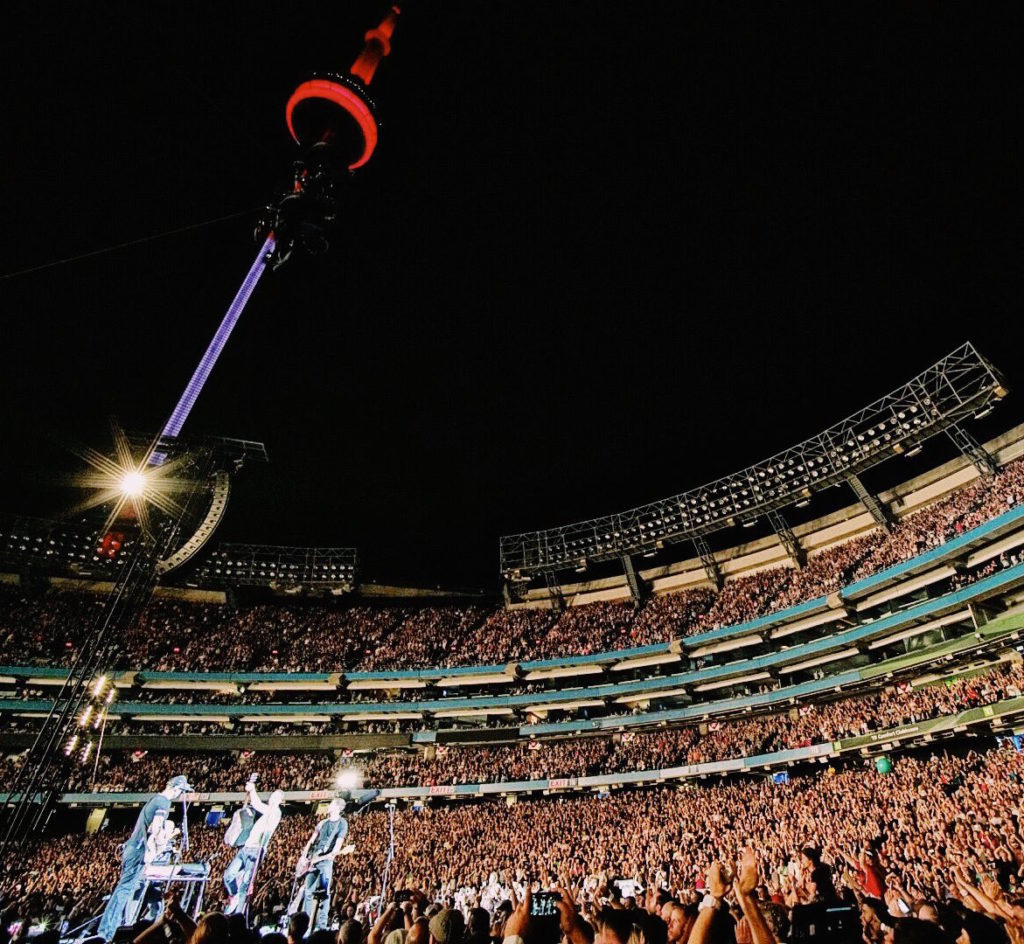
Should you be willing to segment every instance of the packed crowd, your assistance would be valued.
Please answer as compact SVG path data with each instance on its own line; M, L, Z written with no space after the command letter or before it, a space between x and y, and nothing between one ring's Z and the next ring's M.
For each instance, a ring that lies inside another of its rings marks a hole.
M876 531L814 554L803 568L777 567L729 580L718 593L701 588L660 595L636 609L631 602L608 602L569 607L560 614L552 610L460 606L396 607L311 603L249 604L236 608L163 599L154 601L120 646L124 666L166 670L221 670L308 671L366 670L495 663L596 652L665 641L747 621L839 589L845 584L901 562L941 544L1024 501L1024 459L1006 466L993 480L979 480L902 520L890 533ZM73 659L84 630L99 608L100 600L64 591L50 591L43 598L25 599L18 589L7 587L0 591L0 648L7 664L58 663Z
M970 569L958 572L950 579L950 589L955 591L962 589L988 577L1003 569L1016 566L1024 561L1024 550L1005 551L982 564Z
M71 784L71 789L125 792L152 790L178 772L186 775L202 792L239 791L249 775L257 773L260 782L289 790L332 789L340 773L351 768L359 785L367 788L426 787L471 783L553 779L658 769L764 754L886 730L1018 697L1024 690L1024 663L1011 663L982 674L916 689L906 685L818 704L808 704L782 714L714 722L705 725L562 740L535 740L519 744L472 747L438 746L430 756L424 752L268 752L254 751L161 754L143 751L103 753L94 769L79 768ZM10 755L0 767L0 775L13 772L21 755Z
M298 703L307 704L348 702L377 704L398 701L413 703L452 696L465 697L481 690L472 686L450 689L431 686L384 689L303 689L297 696L294 690L258 689L242 684L227 684L213 689L205 687L159 688L135 687L126 694L131 703L190 705ZM1017 566L1024 560L1024 550L1006 550L971 568L957 570L947 581L950 592L963 589L1006 568ZM0 682L0 698L24 700L52 699L54 689ZM526 681L510 675L515 694L531 694L551 690L552 679ZM751 694L756 691L767 692L779 687L779 680L757 686L740 685L738 694ZM133 722L119 718L111 722L111 731L121 734L131 733ZM614 613L622 604L588 607L595 618ZM262 728L279 727L273 722L251 722L245 722L249 731L254 723ZM330 730L330 725L314 722L308 732ZM164 725L164 734L182 733L177 726ZM693 660L693 667L702 668L706 660L699 658ZM145 728L134 726L137 731L153 732L151 720ZM384 722L388 730L397 730L392 723ZM824 670L818 670L813 677L824 677ZM216 725L207 730L218 730Z
M657 909L667 926L658 942L673 944L712 940L775 940L742 928L746 907L735 912L724 937L689 936L709 922L697 903L728 913L717 899L754 894L771 930L797 923L802 905L861 903L858 931L861 940L1021 941L1024 877L1024 754L1004 748L897 758L889 773L858 765L795 778L787 785L765 780L617 792L611 795L546 798L509 805L486 802L399 810L396 816L392 887L416 890L422 900L459 909L487 908L489 920L509 910L502 902L521 898L530 882L562 888L563 900L598 924L617 925L597 910L602 906ZM119 876L116 850L124 831L43 838L21 863L7 863L6 900L24 917L81 917L95 912ZM348 840L355 850L335 866L333 910L338 916L363 915L380 887L389 845L387 812L371 811L351 818ZM289 898L294 863L314 821L306 815L286 816L271 843L252 905L264 922ZM212 889L217 890L226 860L219 828L192 826L192 858L214 857ZM942 937L884 937L884 929L914 929L911 915L944 929ZM737 860L745 889L731 886L730 868ZM601 944L628 944L629 934L601 938Z
M851 572L851 579L858 580L912 558L958 537L965 532L1001 515L1024 500L1024 461L1019 459L1004 467L994 479L982 479L913 514L861 560Z

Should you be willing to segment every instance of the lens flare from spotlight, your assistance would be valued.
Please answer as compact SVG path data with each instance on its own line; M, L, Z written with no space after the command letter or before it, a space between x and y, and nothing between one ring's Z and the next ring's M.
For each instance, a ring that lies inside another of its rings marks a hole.
M137 497L142 496L145 491L147 486L147 482L145 474L141 471L137 469L127 469L122 475L119 483L122 494L128 497Z
M177 500L178 493L186 493L196 485L183 476L183 459L168 456L157 466L149 462L157 445L154 441L141 455L135 451L123 431L115 425L112 430L114 441L113 455L107 455L88 447L71 445L70 449L86 463L87 469L68 478L67 485L89 490L90 494L73 508L69 510L69 514L80 514L97 507L108 506L109 511L103 530L108 531L121 516L133 517L144 532L150 533L150 510L175 518L184 511Z
M342 769L336 777L336 785L339 790L353 790L360 786L362 779L360 770L354 767Z

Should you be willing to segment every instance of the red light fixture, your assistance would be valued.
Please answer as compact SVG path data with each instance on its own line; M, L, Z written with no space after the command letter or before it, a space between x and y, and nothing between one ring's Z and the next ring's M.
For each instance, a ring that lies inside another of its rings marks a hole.
M362 135L363 145L362 152L349 166L349 170L355 170L368 162L376 146L378 133L377 123L366 101L354 91L339 82L325 79L312 79L301 84L293 93L286 106L286 122L294 140L301 145L312 144L316 141L303 140L303 135L296 129L295 112L297 106L310 102L326 103L342 110L355 121ZM330 126L323 129L322 135L330 136Z
M372 155L377 143L378 126L373 114L373 107L365 92L382 60L390 54L392 37L400 10L393 5L379 25L365 33L363 48L345 77L334 76L311 79L299 85L292 94L286 106L286 122L294 140L303 147L310 147L318 143L330 143L354 149L346 157L351 161L347 169L354 170L365 165ZM353 138L353 130L358 130L359 138Z

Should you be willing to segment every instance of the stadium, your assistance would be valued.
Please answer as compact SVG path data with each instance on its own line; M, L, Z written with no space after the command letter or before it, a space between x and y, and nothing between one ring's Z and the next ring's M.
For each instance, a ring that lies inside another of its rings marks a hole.
M183 944L657 944L807 941L1024 941L1024 418L1016 404L1022 376L1012 324L964 317L948 327L910 317L889 336L834 337L820 323L808 347L759 333L735 382L726 366L737 353L671 315L632 335L608 287L608 322L637 353L636 395L614 376L601 409L590 409L565 360L552 372L542 338L565 328L581 352L582 309L533 325L525 348L496 356L471 331L388 322L391 309L479 313L482 296L422 285L413 277L453 256L444 238L417 264L403 239L423 243L412 216L389 220L427 179L425 100L438 109L484 61L496 72L481 101L510 81L495 37L530 34L514 15L468 23L471 6L436 14L365 3L339 13L293 62L331 55L330 71L304 72L284 93L290 170L262 210L233 214L256 231L225 314L153 318L150 334L123 330L95 399L70 396L56 377L89 362L56 321L16 329L50 342L9 358L11 422L0 535L0 944L168 940ZM308 313L311 329L350 307L366 319L341 336L393 329L427 350L472 374L471 400L484 398L487 374L509 375L528 394L477 442L417 452L415 432L360 418L347 373L420 425L476 429L478 405L419 413L420 374L391 382L366 348L339 351L310 334L299 372L289 369L286 339L267 345L268 315ZM166 258L171 243L222 226L227 216L0 275L0 293L55 267L53 288L24 290L47 310L65 289L88 305L77 266L108 266L124 251ZM620 19L552 13L589 42L624 39ZM86 430L49 451L32 446L52 409ZM452 180L481 162L464 149L486 129L445 127L457 147ZM658 380L646 352L675 343L687 369ZM278 354L290 383L241 394ZM434 43L453 73L412 89ZM736 22L694 13L691 30L736 38ZM560 440L606 471L570 476ZM693 341L721 390L713 395L682 349ZM498 295L508 275L500 254L477 284ZM535 233L537 217L507 218L511 243ZM40 380L35 404L16 396L21 370ZM438 536L426 540L406 518L413 502ZM206 284L198 261L184 290L196 305ZM409 153L424 162L411 181L397 181ZM580 280L616 279L602 258ZM937 39L954 41L956 24L927 22ZM799 294L793 290L764 303L778 314ZM652 82L652 116L672 109ZM481 455L508 475L490 484ZM677 391L660 414L652 390ZM545 83L565 75L538 57ZM552 90L551 108L583 103ZM800 79L779 107L803 101ZM641 439L658 431L645 466ZM276 92L292 78L268 69ZM294 454L275 472L279 443ZM176 402L165 390L189 378ZM544 500L541 481L562 481Z

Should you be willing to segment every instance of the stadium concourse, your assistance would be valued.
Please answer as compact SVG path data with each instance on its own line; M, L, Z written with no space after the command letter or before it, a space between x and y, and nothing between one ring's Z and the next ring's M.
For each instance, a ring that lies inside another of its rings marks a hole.
M246 779L257 773L261 789L286 791L286 813L269 847L249 907L256 926L277 926L291 896L296 860L320 815L314 808L345 784L354 798L378 799L349 818L351 851L336 863L329 910L340 944L431 938L441 944L477 944L509 937L544 944L554 930L519 904L529 892L558 888L560 929L571 943L801 940L816 926L820 940L1024 941L1024 759L1016 732L1024 716L1020 589L1024 584L1024 460L1009 457L993 477L962 476L886 528L872 527L824 545L802 566L753 567L724 581L654 594L644 601L600 600L567 607L505 606L262 599L230 605L158 596L119 647L104 748L75 771L57 816L17 860L1 863L5 929L74 928L99 911L118 879L119 853L138 805L181 774L194 786L189 859L213 864L207 906L217 906L227 861L221 826L204 825L204 811L230 809ZM2 777L11 780L99 598L66 585L28 592L12 581L0 588ZM389 899L379 902L389 843L388 797L398 801ZM470 922L463 937L451 908Z

